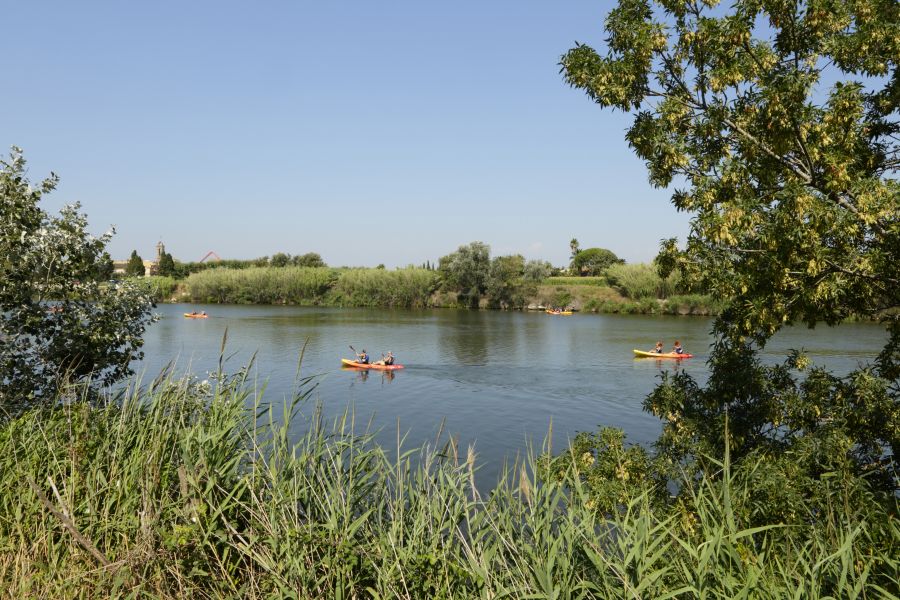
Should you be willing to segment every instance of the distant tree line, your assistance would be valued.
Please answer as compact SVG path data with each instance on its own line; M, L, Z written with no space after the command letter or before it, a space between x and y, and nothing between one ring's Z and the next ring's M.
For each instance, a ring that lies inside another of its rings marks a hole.
M157 267L157 275L183 279L191 274L214 268L243 269L254 267L286 267L290 266L299 267L327 267L326 263L318 253L312 252L296 255L279 252L270 257L266 256L247 260L224 260L205 262L183 262L175 260L170 253L163 253ZM125 270L125 276L130 277L139 277L145 274L143 260L134 249L131 255ZM110 277L112 274L112 263L107 254L108 271Z
M441 277L441 287L443 291L456 292L459 303L465 306L478 307L482 298L486 299L490 306L503 308L522 306L528 297L533 296L539 283L551 274L553 267L549 262L538 260L526 260L520 254L501 256L491 258L489 245L477 241L459 247L456 251L439 259L438 270Z

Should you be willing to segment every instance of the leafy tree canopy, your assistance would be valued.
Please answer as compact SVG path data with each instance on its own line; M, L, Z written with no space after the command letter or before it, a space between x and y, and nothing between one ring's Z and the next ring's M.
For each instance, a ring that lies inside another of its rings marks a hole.
M109 280L113 277L114 271L114 264L110 254L106 251L104 251L97 265L97 279L101 281Z
M572 260L570 267L573 273L582 276L594 276L601 275L603 271L613 264L617 264L624 263L624 260L618 258L612 251L601 248L588 248L577 253Z
M109 384L130 373L129 362L141 357L142 334L151 317L152 302L130 283L111 285L105 281L109 260L105 247L113 232L94 237L87 233L87 222L77 204L64 207L58 217L51 217L38 206L40 199L55 188L58 179L54 175L33 187L26 177L26 163L19 149L14 147L9 159L0 161L0 327L0 412L13 413L39 403L54 400L59 386L67 380L91 379L98 384Z
M162 253L158 267L158 274L162 276L167 276L171 277L176 275L177 271L173 256L169 253Z
M894 0L737 0L726 10L713 1L621 0L606 20L607 48L602 54L581 43L561 57L564 78L603 107L632 112L635 119L625 138L646 164L654 186L678 185L672 199L676 208L693 213L691 233L682 251L673 239L664 242L659 261L664 273L679 268L684 277L732 303L716 321L710 380L705 389L683 374L668 380L648 399L647 407L665 420L660 447L673 462L698 449L721 455L728 417L728 438L735 456L758 450L780 454L788 447L797 451L795 477L837 469L867 473L889 489L896 484L896 465L891 461L900 439L900 320L900 188L897 183L900 92L900 5ZM889 340L876 363L840 379L816 369L800 382L793 373L807 363L802 355L793 355L780 367L763 366L755 354L780 327L795 322L835 324L852 315L885 319Z
M146 271L143 263L143 259L139 256L136 250L133 250L125 269L125 275L131 277L141 277L145 275Z
M570 247L570 259L574 259L577 254L581 251L579 242L576 238L572 238L569 243Z
M278 252L273 255L270 260L270 265L274 267L284 267L288 265L290 261L291 256L285 253Z
M318 253L310 252L305 254L294 256L291 261L294 266L319 268L328 266L327 265Z
M486 291L490 301L494 306L505 307L517 304L522 304L525 290L522 277L525 265L524 256L518 255L499 256L492 259L487 280Z
M553 268L550 262L539 260L530 260L525 263L522 275L525 280L530 282L539 283L551 275Z
M455 290L474 298L485 293L490 269L490 246L484 243L476 241L459 247L457 251L439 259L439 268L445 289Z

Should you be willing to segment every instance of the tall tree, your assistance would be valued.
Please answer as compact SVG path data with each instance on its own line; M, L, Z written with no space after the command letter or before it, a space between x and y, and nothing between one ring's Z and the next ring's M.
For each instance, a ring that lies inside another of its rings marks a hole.
M525 263L522 275L525 280L535 283L539 283L548 277L549 277L553 269L552 265L549 262L540 260L530 260Z
M151 320L151 300L131 283L109 284L105 270L109 262L105 247L113 232L95 238L87 232L87 221L77 204L64 207L57 218L40 209L39 201L56 187L57 179L54 175L33 187L26 177L26 163L19 149L14 147L9 159L0 161L0 327L0 415L8 415L37 404L55 400L59 386L66 381L87 379L100 384L109 384L130 373L130 361L141 358L142 333Z
M573 274L584 276L596 276L601 275L604 270L615 264L621 264L625 261L620 259L611 250L600 248L589 248L578 252L573 258L570 267Z
M157 268L159 275L171 277L176 275L176 266L173 258L170 253L163 253Z
M570 239L570 260L575 258L576 255L581 251L579 241L575 238Z
M142 258L138 254L136 250L133 250L125 269L125 275L131 277L141 277L145 275L145 269Z
M533 283L526 287L523 277L525 262L523 255L510 255L508 256L499 256L492 259L486 283L486 292L492 305L503 308L521 306L524 302L524 298L527 287L533 287Z
M105 250L98 261L97 270L97 279L100 281L106 281L112 279L114 272L114 264L110 254Z
M731 304L715 323L716 340L708 385L703 389L684 374L669 380L648 399L646 406L665 420L660 446L675 462L691 449L720 454L727 434L734 458L758 450L781 458L788 446L809 457L804 473L835 469L865 471L889 488L897 481L896 463L890 460L900 443L900 188L895 178L900 162L898 112L900 105L900 5L894 0L737 0L727 9L692 0L621 0L606 20L607 48L603 55L580 43L561 58L567 83L583 90L600 106L634 112L634 121L625 138L646 164L654 186L680 185L671 199L677 208L695 214L686 247L680 251L675 240L665 241L659 262L665 272L676 269ZM778 367L762 366L756 354L782 326L796 322L836 324L852 314L885 321L889 340L876 363L841 378L815 370L799 382L793 373L806 362L797 354Z
M444 288L457 291L468 305L477 305L479 296L485 293L490 269L490 248L486 243L476 241L459 247L457 251L439 259L439 270L441 274Z

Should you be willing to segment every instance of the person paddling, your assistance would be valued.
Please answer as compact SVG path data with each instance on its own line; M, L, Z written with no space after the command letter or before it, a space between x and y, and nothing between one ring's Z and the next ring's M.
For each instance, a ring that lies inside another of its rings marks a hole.
M362 364L369 364L369 357L367 354L365 349L364 349L359 353L357 353L357 361L355 362Z
M391 351L387 351L387 355L381 355L383 356L382 360L376 361L373 365L378 365L389 366L394 364L394 356Z
M662 354L663 352L663 343L660 341L658 341L654 349L649 352L653 353Z
M683 354L685 353L680 341L676 340L674 343L673 349L672 351L677 354Z

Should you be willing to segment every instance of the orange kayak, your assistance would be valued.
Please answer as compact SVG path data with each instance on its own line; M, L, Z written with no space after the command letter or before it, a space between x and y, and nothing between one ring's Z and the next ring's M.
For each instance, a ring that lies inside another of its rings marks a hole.
M404 365L394 364L390 365L364 364L348 359L341 359L342 364L343 366L361 369L382 370L388 371L393 370L403 369Z
M679 359L692 358L694 355L687 353L681 353L681 354L669 352L670 353L664 353L648 352L634 349L635 358L670 358Z
M571 311L562 311L558 312L550 310L546 310L544 311L548 314L554 315L569 316L573 314L573 312Z
M184 313L184 317L187 318L203 319L208 318L208 315L204 314L190 313Z

